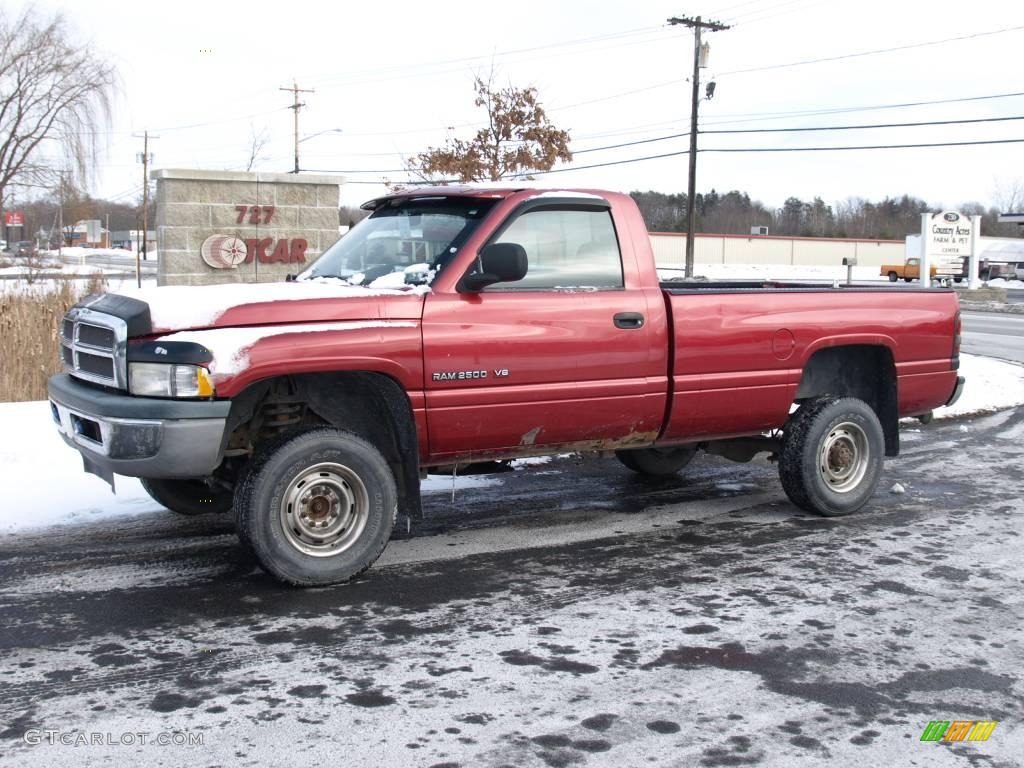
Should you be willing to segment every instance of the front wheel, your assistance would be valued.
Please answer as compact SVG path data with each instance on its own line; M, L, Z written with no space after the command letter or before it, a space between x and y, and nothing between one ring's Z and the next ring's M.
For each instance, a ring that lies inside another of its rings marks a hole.
M696 448L687 446L672 448L650 448L616 451L616 456L623 465L637 473L650 476L665 476L677 473L690 463L696 454Z
M232 507L233 498L230 492L223 490L214 490L203 481L196 479L140 479L142 486L153 499L166 508L179 514L191 516L212 512L221 513L229 511Z
M904 281L908 283L912 281L915 278L909 277L904 277Z
M390 537L397 513L397 489L391 468L376 447L354 434L324 427L287 437L258 453L236 493L237 530L242 542L252 550L262 567L278 579L299 586L325 585L347 581L369 568L381 554Z
M884 435L876 413L863 401L855 398L824 396L807 402L792 416L784 431L783 444L779 460L780 479L787 495L794 504L804 510L826 516L838 516L852 513L863 507L874 493L880 480L884 450Z

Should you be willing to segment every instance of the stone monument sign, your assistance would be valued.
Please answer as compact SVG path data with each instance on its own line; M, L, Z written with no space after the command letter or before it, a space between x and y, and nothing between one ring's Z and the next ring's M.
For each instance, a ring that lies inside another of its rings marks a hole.
M287 274L301 271L339 238L339 192L344 177L306 174L159 169L150 174L156 182L155 217L159 254L158 285L194 285L239 282L267 282L283 280Z

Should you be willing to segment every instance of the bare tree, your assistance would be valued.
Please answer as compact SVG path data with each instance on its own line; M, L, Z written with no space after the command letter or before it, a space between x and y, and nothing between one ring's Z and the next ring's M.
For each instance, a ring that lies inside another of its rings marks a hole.
M521 89L510 86L499 89L493 85L493 72L486 82L479 75L475 79L475 106L484 108L487 114L487 125L479 130L471 140L450 138L442 148L431 148L407 161L408 171L426 180L456 178L461 181L497 181L510 176L521 176L530 172L550 170L557 161L569 162L572 158L569 133L552 125L539 101L536 88Z
M995 206L1005 213L1019 213L1024 212L1024 179L1014 179L1009 181L1000 180L995 183L994 198Z
M64 17L60 13L45 18L31 5L14 20L0 9L0 205L12 185L52 185L57 165L83 181L98 159L100 131L109 124L116 79L114 67L88 46L73 40Z
M251 171L254 165L265 158L263 151L268 143L270 137L266 127L261 128L258 133L254 126L250 123L250 138L249 157L247 162L246 171Z

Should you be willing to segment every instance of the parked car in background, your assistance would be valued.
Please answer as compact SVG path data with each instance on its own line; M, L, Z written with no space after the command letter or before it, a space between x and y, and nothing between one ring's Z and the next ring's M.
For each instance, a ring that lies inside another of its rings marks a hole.
M1024 262L1018 262L1015 266L1015 278L1018 280L1024 280Z
M880 267L880 276L887 276L890 282L895 282L902 278L906 283L920 278L920 259L915 257L906 258L905 264L898 265L887 264ZM930 275L933 280L938 279L946 280L952 279L956 282L962 282L965 267L961 264L957 265L931 263L930 268Z
M12 250L15 256L24 257L34 256L37 252L37 247L33 241L25 240L15 242Z
M989 280L998 278L1009 279L1013 279L1015 275L1015 264L1011 262L999 262L986 259L979 260L978 270L979 278L983 280Z

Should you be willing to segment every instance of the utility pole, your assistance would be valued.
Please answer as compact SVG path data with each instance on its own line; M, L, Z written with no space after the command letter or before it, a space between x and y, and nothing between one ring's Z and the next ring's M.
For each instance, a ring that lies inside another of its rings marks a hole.
M299 102L299 93L312 93L316 91L309 89L300 89L294 80L292 88L284 87L279 88L279 90L292 92L293 96L293 103L290 107L294 113L294 168L292 172L297 175L300 171L299 156L299 122L298 124L299 111L305 104Z
M689 162L689 170L687 204L687 235L684 277L693 277L694 264L696 172L699 95L699 74L701 51L701 30L717 31L729 29L728 25L713 21L703 21L701 16L693 17L672 17L667 20L670 25L683 25L694 29L694 46L692 86L690 144L688 156Z
M157 136L150 137L147 130L143 132L144 147L140 157L143 167L143 215L141 248L142 258L146 260L148 226L148 167L152 157L148 149L148 142L150 138L157 139L161 137ZM137 287L141 287L141 275L140 250L137 246L136 253L136 269Z

